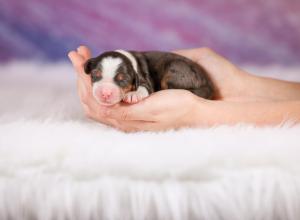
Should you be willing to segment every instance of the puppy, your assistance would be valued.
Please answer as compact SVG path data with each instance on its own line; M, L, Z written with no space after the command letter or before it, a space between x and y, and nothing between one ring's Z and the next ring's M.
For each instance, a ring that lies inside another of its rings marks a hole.
M187 58L173 53L153 51L145 52L119 50L114 51L107 51L94 58L87 60L84 67L85 73L90 74L92 83L93 95L100 105L113 105L123 100L125 103L137 103L151 94L156 91L167 89L185 89L203 98L210 99L213 97L214 89L211 81L203 68L196 63Z

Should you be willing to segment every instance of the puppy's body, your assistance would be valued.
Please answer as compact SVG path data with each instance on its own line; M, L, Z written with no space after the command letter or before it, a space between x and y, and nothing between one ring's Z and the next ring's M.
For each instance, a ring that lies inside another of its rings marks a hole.
M204 69L196 63L182 56L173 53L153 51L144 52L117 50L115 51L109 51L87 61L85 65L85 72L92 75L93 93L99 103L107 105L112 105L122 100L129 103L135 103L146 97L153 92L165 89L186 89L199 96L208 99L213 98L213 86Z
M194 62L182 56L173 53L161 52L132 52L133 55L139 59L142 72L148 73L152 82L152 87L153 91L157 91L165 89L185 89L190 91L199 96L207 99L212 98L213 92L213 88L212 84L203 68Z

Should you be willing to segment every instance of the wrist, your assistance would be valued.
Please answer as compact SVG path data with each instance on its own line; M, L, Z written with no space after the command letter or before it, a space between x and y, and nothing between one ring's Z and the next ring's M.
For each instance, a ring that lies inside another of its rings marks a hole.
M279 101L296 100L300 100L300 87L299 83L294 82L290 82L266 77L247 74L245 81L245 94L249 99L251 101Z
M267 78L260 76L254 75L244 71L241 71L243 76L242 78L241 85L242 88L241 93L244 98L245 101L269 101L276 100L275 96L274 98L274 93L275 93L272 88L268 88L272 84L278 80L276 80ZM281 93L283 92L282 90Z
M214 99L217 100L238 101L244 100L248 100L249 97L248 97L251 92L248 85L249 83L253 84L252 81L254 80L254 76L234 66L230 68L232 69L227 70L228 75L218 80L219 85L223 85L219 87L221 88L216 88L215 95Z
M243 71L243 78L242 87L244 88L242 92L243 96L244 96L246 101L257 101L261 100L261 98L257 93L260 89L261 85L260 85L261 80L259 76L256 76L249 73Z
M246 112L242 111L240 111L239 106L240 106L240 102L221 101L217 100L209 100L203 99L203 100L199 98L198 102L196 103L193 109L193 113L194 117L193 126L198 127L209 127L222 124L226 124L228 125L233 124L238 121L243 119L243 116L240 115L247 114Z
M194 99L190 108L190 111L187 117L188 117L188 126L195 127L207 127L212 126L215 122L212 116L213 115L215 110L213 106L215 102L219 102L217 101L213 101L201 98L197 96L194 96Z
M234 72L235 76L231 78L234 80L233 85L235 88L229 91L233 91L234 93L235 94L230 94L229 97L232 97L232 101L237 100L247 100L251 94L251 88L249 87L249 83L252 84L253 79L254 81L254 76L245 71L244 71L241 69L236 69L238 70Z

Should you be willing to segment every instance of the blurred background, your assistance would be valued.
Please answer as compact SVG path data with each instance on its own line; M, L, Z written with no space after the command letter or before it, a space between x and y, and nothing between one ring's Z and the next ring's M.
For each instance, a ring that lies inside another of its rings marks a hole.
M106 50L120 49L143 50L172 50L182 48L190 48L206 46L212 48L236 63L241 64L267 65L272 64L288 66L293 65L299 65L300 59L300 0L233 0L229 1L221 0L145 0L141 1L119 0L0 0L0 59L1 63L16 60L31 60L62 61L67 60L67 52L82 44L89 46L95 55Z

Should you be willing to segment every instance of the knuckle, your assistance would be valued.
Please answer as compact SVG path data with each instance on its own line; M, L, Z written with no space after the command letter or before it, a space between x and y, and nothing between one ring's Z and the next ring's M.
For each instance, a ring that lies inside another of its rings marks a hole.
M74 55L75 51L71 50L73 51L69 51L67 55L68 55L69 59L70 58Z
M81 45L76 49L81 50L86 48L82 45Z
M129 119L129 115L128 111L122 111L121 116L121 120L125 121Z

